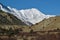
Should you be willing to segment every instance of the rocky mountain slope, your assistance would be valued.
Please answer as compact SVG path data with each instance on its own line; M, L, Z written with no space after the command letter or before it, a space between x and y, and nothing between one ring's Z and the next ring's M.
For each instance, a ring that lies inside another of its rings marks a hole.
M53 17L46 19L45 19L39 23L36 24L31 26L28 26L23 22L17 18L13 15L2 11L0 9L0 27L7 29L12 28L13 29L22 28L24 32L30 32L31 28L32 29L35 31L41 31L45 30L43 31L47 30L46 31L55 29L60 28L60 16Z
M19 25L22 26L26 26L22 21L18 19L14 16L8 13L4 12L1 10L0 11L0 27L8 29L9 27L13 27L14 29L15 26L13 25L18 25L16 27L19 26Z
M8 13L10 13L4 12L0 10L0 40L59 40L60 37L60 16L52 17L51 18L45 19L42 21L36 24L31 26L28 26L23 22L17 18L14 15ZM3 33L1 34L1 33ZM11 29L12 28L12 29ZM1 36L2 35L2 36Z

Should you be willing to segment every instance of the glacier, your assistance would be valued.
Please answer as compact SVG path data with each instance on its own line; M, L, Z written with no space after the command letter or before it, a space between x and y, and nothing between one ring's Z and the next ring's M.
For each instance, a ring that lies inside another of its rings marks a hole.
M42 13L42 12L35 8L27 9L18 10L14 8L8 7L10 6L5 6L1 4L0 5L0 10L4 11L5 12L9 13L15 16L27 25L29 26L34 25L37 23L41 22L42 20L47 19L51 17L55 17L57 15L46 15Z

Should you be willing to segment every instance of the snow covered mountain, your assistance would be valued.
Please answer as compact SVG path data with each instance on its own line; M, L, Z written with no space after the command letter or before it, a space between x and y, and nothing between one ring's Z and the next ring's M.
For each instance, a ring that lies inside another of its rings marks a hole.
M41 12L37 9L35 8L27 9L23 10L25 9L19 10L18 10L14 8L12 8L8 6L7 7L0 3L0 10L1 10L8 13L12 14L18 18L19 19L26 24L30 26L33 24L33 25L40 22L45 19L47 19L51 17L55 17L57 15L46 15Z

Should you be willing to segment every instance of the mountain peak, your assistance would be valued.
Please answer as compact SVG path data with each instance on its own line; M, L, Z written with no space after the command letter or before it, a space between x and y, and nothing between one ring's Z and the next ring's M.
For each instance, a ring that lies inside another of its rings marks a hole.
M36 8L26 9L18 10L14 8L3 6L2 5L1 10L9 13L14 15L15 16L20 20L26 24L30 26L33 24L33 25L40 22L45 19L52 17L55 17L55 15L46 15L41 12L37 9Z

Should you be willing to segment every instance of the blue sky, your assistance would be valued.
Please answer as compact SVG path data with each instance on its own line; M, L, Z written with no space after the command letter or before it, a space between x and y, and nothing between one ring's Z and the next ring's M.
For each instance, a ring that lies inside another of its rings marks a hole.
M18 10L23 9L36 8L42 12L42 13L47 14L60 15L60 0L0 0L0 3L4 4L6 6L10 6L10 7L18 9Z

